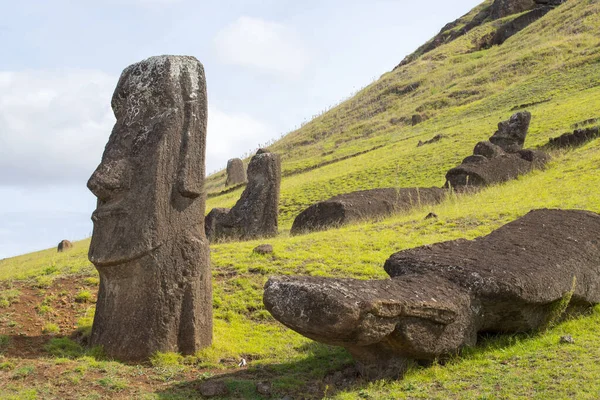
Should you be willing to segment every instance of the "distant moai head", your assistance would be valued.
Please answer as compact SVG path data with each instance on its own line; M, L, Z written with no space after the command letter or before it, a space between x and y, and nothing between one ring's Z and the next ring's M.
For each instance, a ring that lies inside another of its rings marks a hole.
M201 194L203 189L207 111L206 91L203 66L195 57L179 56L159 56L150 58L126 68L120 78L112 99L112 108L117 119L99 165L88 181L88 187L98 199L97 208L92 216L94 227L89 253L90 260L97 266L120 264L143 256L189 229L203 231L204 198Z

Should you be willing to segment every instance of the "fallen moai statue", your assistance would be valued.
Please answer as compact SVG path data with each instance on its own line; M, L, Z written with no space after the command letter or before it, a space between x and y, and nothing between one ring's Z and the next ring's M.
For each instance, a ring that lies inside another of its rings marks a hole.
M296 217L291 229L292 235L332 228L353 222L388 216L398 211L405 210L422 205L436 204L445 199L447 191L441 188L384 188L353 192L336 196L324 201L311 205Z
M502 148L504 151L512 153L522 149L523 147L530 123L531 119L531 114L527 111L523 111L512 115L509 120L498 123L498 130L490 138L490 142Z
M100 284L90 342L94 346L101 345L109 357L121 360L145 360L158 351L191 354L212 343L212 289L208 243L204 233L205 194L203 190L207 112L206 82L202 64L195 57L177 56L161 56L149 58L126 68L121 75L112 99L112 105L116 121L99 165L88 181L88 187L98 199L97 207L92 216L94 227L88 256L99 272Z
M577 129L572 133L566 133L560 136L555 138L551 138L548 143L548 147L558 148L575 147L583 145L587 142L600 137L600 127L592 127L588 128L582 129Z
M247 240L264 237L272 237L278 234L278 211L281 177L281 163L279 155L270 152L264 149L259 149L248 165L247 177L248 183L239 200L231 209L223 208L213 209L205 218L205 232L210 242L221 240Z
M242 184L247 182L246 171L242 160L238 158L234 158L229 160L227 164L226 173L226 180L225 185L226 187L234 185Z
M525 111L514 114L509 120L498 123L498 129L488 141L478 142L473 151L473 155L466 157L459 166L451 169L447 172L445 187L451 187L457 190L462 190L468 188L476 188L504 182L514 179L520 175L525 174L536 168L543 168L550 158L547 154L541 151L522 148L525 140L531 117L529 112Z
M473 346L477 341L478 333L491 332L505 333L541 330L564 315L584 311L600 301L600 215L589 211L540 209L533 211L483 237L472 240L461 239L424 246L394 253L383 266L392 279L371 281L314 277L271 277L265 285L263 301L268 311L283 324L311 339L332 345L343 346L352 354L362 375L369 379L394 378L400 377L412 361L424 363L454 355L464 346Z

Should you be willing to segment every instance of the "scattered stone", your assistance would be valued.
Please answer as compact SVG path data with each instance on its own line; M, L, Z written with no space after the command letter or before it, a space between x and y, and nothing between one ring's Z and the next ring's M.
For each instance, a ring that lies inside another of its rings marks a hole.
M423 118L420 114L416 114L412 116L411 120L412 126L414 126L423 122Z
M100 273L100 286L90 341L91 346L102 346L110 358L129 361L145 360L158 351L191 354L212 343L212 287L208 243L204 235L205 197L203 193L207 108L205 76L202 64L192 56L161 56L150 58L128 67L122 73L112 99L116 122L99 165L88 181L88 187L99 200L92 217L94 227L88 257Z
M269 244L263 244L258 246L253 249L253 252L259 254L264 255L273 253L273 246Z
M502 148L506 152L512 153L522 149L528 130L531 119L531 113L524 111L513 114L509 120L500 122L498 125L498 129L489 140L492 143Z
M566 336L561 336L559 342L562 344L574 344L575 342L575 341L571 335L564 335Z
M73 244L68 240L63 240L58 244L57 248L57 252L62 252L70 250L73 246Z
M422 147L420 146L431 144L437 142L446 137L446 136L442 134L438 134L433 137L433 138L423 142L424 141L419 140L417 147Z
M324 201L311 205L296 217L291 229L291 234L294 235L337 227L353 222L388 216L394 213L407 210L422 205L429 205L436 204L445 199L447 191L440 188L384 188L353 192L336 196Z
M206 234L210 242L222 240L247 240L259 238L276 236L278 232L278 211L281 177L281 163L279 155L271 153L265 149L259 149L256 154L251 160L248 167L248 183L238 202L229 210L222 208L212 210L206 217L205 224Z
M271 384L268 382L258 382L256 385L256 389L258 393L262 395L267 397L271 396L272 391Z
M591 306L600 302L600 276L597 271L600 260L600 245L597 240L600 230L600 214L586 211L541 209L533 211L483 237L472 240L458 239L394 253L383 266L392 279L372 281L317 277L271 277L266 284L263 300L266 308L275 318L290 328L310 338L327 344L345 347L353 356L361 375L369 379L399 378L413 362L426 363L436 359L443 360L456 354L462 346L475 346L479 332L519 332L534 331L544 326L553 316L556 302L564 298L566 292L574 291L565 316L587 311Z
M226 187L246 183L247 179L246 175L246 171L242 160L238 158L228 160L226 172L227 176L225 184Z
M223 381L210 380L202 383L199 388L200 394L204 397L209 397L226 396L230 393L226 385Z
M588 128L582 129L577 129L572 133L566 133L560 136L555 138L551 138L548 143L548 147L558 148L575 147L580 146L590 141L600 137L600 127L592 127Z
M438 217L438 215L432 212L430 212L425 218L425 220L432 219L437 219Z

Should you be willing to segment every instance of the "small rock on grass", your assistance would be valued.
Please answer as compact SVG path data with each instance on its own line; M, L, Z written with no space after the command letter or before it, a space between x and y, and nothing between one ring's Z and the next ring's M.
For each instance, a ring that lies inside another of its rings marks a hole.
M574 344L575 342L575 341L571 335L564 335L566 336L561 336L559 343L564 344Z
M268 382L258 382L256 386L256 389L258 393L264 396L270 396L271 394L271 384Z
M273 253L273 246L269 244L262 244L253 249L253 252L259 254L264 255Z
M212 381L207 381L201 384L199 389L200 393L203 397L208 397L225 396L229 394L229 390L228 389L223 381L216 381L210 380Z

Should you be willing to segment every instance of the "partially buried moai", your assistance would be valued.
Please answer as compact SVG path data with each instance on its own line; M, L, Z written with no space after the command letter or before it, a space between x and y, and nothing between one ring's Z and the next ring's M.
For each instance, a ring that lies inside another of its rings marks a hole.
M134 64L123 70L112 99L112 107L117 120L103 154L101 163L88 181L88 187L98 199L97 207L92 216L94 228L88 257L100 273L100 287L90 342L94 345L102 345L107 355L122 360L144 360L157 351L174 351L190 354L212 343L212 294L208 244L204 231L205 194L203 190L207 112L206 86L203 65L193 57L181 56L157 56Z

